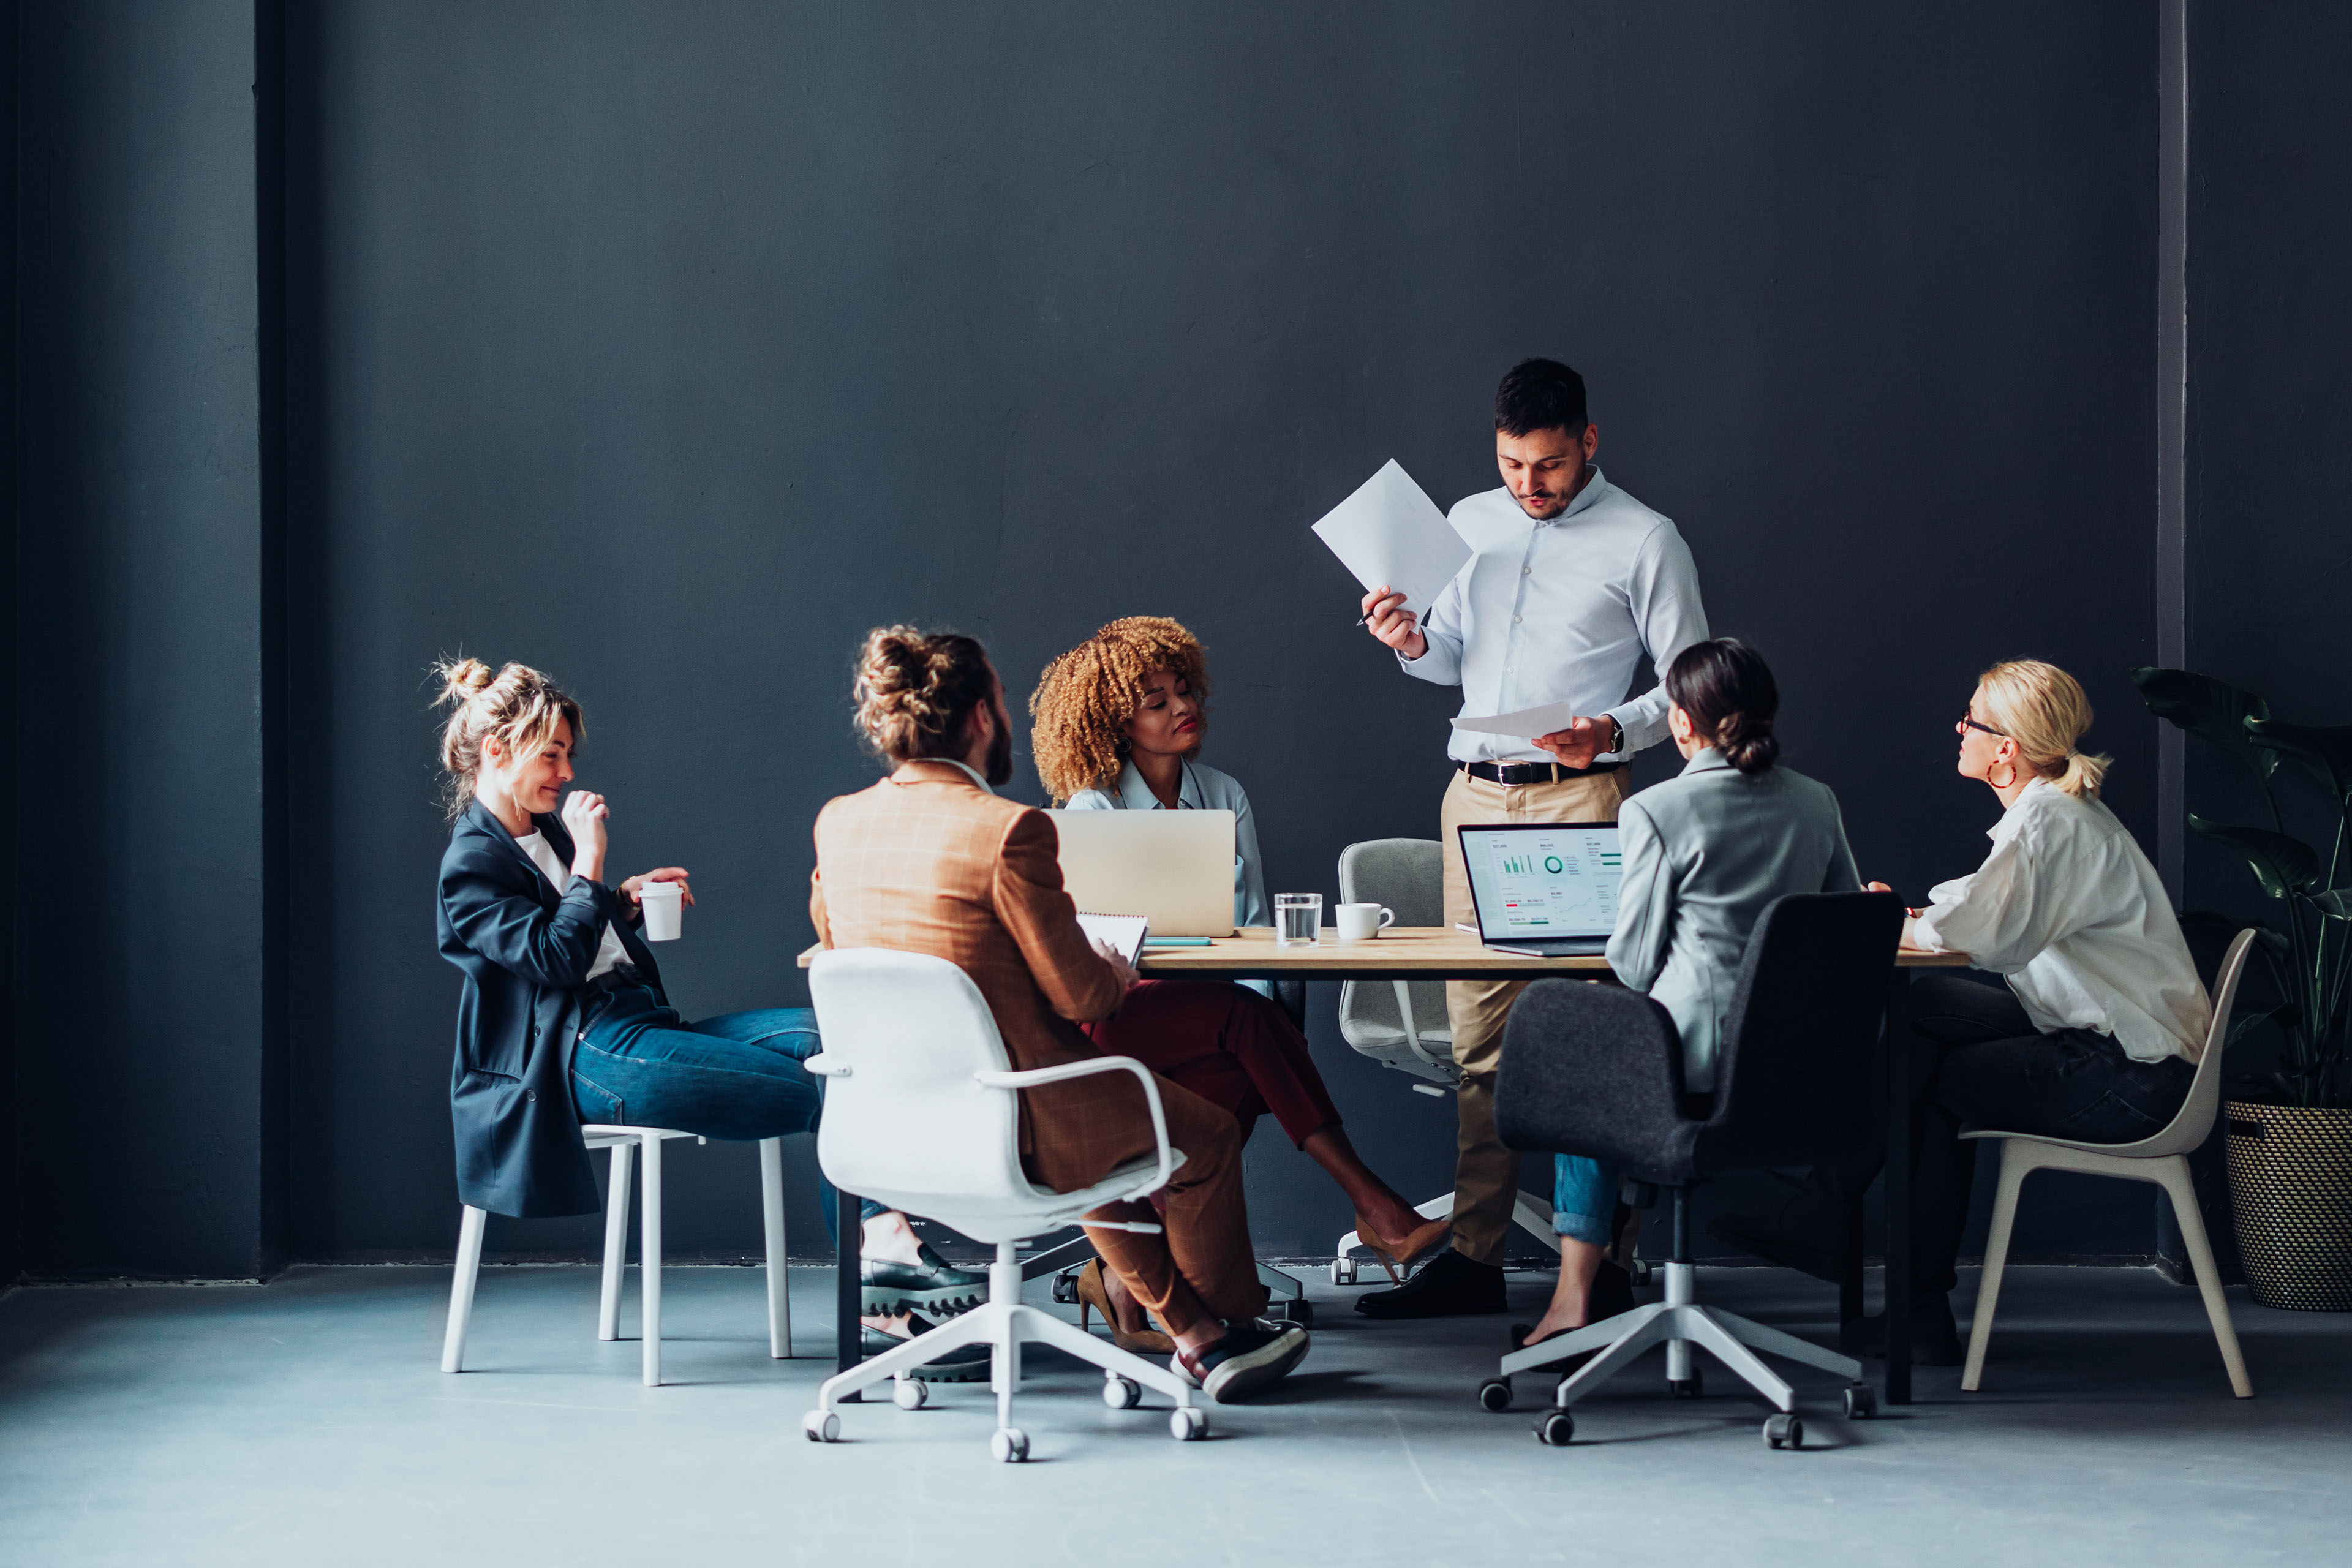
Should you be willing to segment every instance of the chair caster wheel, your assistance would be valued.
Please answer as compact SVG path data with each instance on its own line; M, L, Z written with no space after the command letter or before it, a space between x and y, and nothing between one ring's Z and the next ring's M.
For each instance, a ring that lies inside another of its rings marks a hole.
M1687 1379L1668 1379L1668 1386L1671 1397L1680 1399L1692 1399L1703 1397L1703 1373L1695 1366Z
M1108 1407L1118 1410L1134 1409L1141 1404L1142 1391L1139 1383L1125 1377L1112 1374L1107 1376L1102 1390L1102 1397Z
M1079 1305L1076 1283L1079 1268L1073 1268L1059 1271L1053 1278L1050 1289L1050 1296L1055 1302L1064 1305Z
M1654 1267L1648 1259L1634 1258L1627 1266L1627 1271L1632 1284L1637 1288L1644 1288L1654 1283Z
M928 1384L913 1377L902 1376L895 1380L892 1396L894 1404L902 1410L913 1411L922 1408L928 1401Z
M1490 1412L1500 1413L1509 1410L1514 1392L1508 1378L1489 1379L1478 1389L1478 1400L1481 1407Z
M1764 1424L1762 1433L1767 1447L1773 1449L1801 1449L1803 1444L1804 1429L1801 1419L1793 1414L1780 1413L1769 1416Z
M1209 1424L1206 1412L1195 1407L1184 1406L1171 1412L1169 1424L1171 1436L1181 1442L1204 1439L1208 1433Z
M822 1443L839 1442L840 1426L837 1415L821 1411L811 1411L803 1417L803 1433L809 1441Z
M1572 1415L1566 1410L1555 1409L1547 1413L1535 1427L1535 1435L1539 1443L1550 1447L1565 1447L1570 1445L1574 1434L1574 1423Z
M1357 1266L1353 1259L1344 1257L1335 1258L1330 1267L1330 1279L1335 1286L1354 1285L1357 1281Z
M1312 1328L1314 1321L1314 1310L1312 1302L1302 1296L1270 1304L1267 1315L1278 1321L1297 1325L1304 1328Z
M1875 1390L1865 1383L1850 1386L1843 1391L1843 1413L1848 1419L1862 1420L1874 1418L1878 1410Z
M1026 1434L1016 1428L1001 1428L991 1436L990 1447L992 1458L1003 1463L1018 1463L1025 1460L1029 1453L1029 1442Z

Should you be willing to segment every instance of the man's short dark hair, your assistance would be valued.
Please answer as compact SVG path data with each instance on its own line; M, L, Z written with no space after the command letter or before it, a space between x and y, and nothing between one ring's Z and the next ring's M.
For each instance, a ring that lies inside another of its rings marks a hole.
M1572 436L1580 435L1588 422L1585 384L1580 374L1569 366L1549 358L1531 358L1516 364L1502 380L1496 398L1496 429L1517 438L1542 430L1561 429Z

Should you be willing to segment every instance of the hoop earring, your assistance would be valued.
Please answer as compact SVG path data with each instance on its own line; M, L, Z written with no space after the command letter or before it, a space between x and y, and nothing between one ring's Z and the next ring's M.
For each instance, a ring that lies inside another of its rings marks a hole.
M1992 781L1990 777L1990 768L1988 769L1988 782L1997 790L2005 790L2013 786L2016 781L2016 769L2014 763L2006 763L2010 776L2008 780L2000 782Z

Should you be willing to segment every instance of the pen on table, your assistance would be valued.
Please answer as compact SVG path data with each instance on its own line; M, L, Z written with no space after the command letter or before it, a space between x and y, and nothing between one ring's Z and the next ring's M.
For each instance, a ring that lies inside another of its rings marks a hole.
M1211 938L1204 937L1189 937L1176 936L1156 937L1146 936L1143 942L1143 947L1208 947L1213 944Z

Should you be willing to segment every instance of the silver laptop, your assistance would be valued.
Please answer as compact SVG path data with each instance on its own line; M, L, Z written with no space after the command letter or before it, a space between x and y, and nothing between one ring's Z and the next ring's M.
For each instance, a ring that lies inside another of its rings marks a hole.
M1483 944L1493 949L1548 957L1601 954L1615 927L1622 868L1618 826L1599 822L1462 826L1458 832Z
M1235 815L1231 810L1064 810L1051 813L1059 837L1059 859L1066 887L1081 912L1145 917L1152 935L1222 937L1234 933Z

